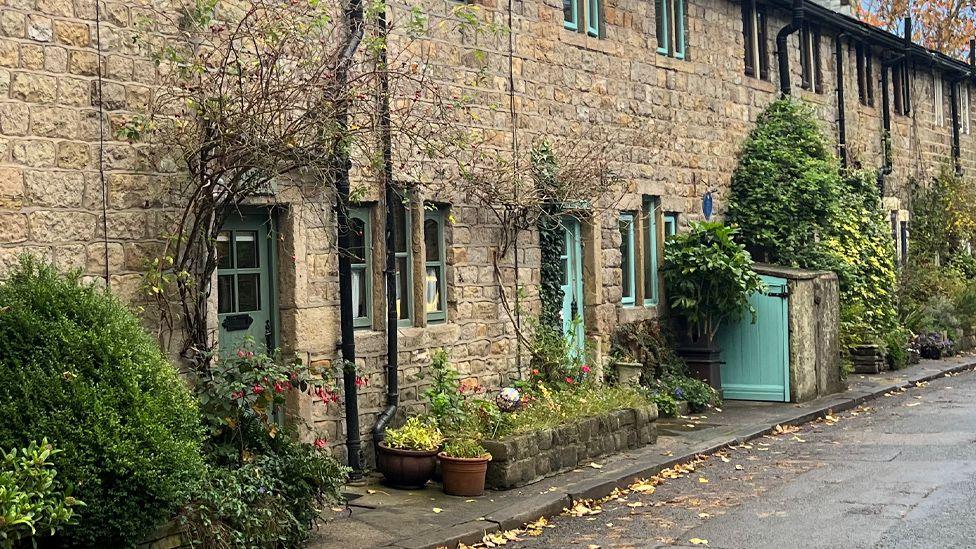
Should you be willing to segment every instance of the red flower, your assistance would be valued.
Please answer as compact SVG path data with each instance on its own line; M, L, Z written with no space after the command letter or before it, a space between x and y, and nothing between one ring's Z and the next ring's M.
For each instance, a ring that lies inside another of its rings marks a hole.
M588 373L590 372L590 368L586 365L584 365L581 367L581 371L584 373Z
M533 375L539 375L539 370L537 369L533 369L532 372Z
M258 395L264 392L264 390L265 390L263 386L259 384L255 384L251 389L253 394Z
M231 394L231 398L235 400L244 398L244 392L242 391L236 391Z
M285 391L285 387L281 383L276 381L274 385L274 389L275 393L281 393Z
M238 357L240 358L244 358L245 356L245 351L242 349L238 349L237 354Z
M575 381L574 380L572 377L568 377L568 375L565 379L566 383L571 384Z
M326 448L327 444L327 440L323 438L316 438L314 442L314 446L319 449L323 449Z

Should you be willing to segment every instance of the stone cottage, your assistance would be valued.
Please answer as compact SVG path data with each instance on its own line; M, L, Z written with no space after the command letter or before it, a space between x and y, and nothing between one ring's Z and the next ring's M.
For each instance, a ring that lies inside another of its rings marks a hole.
M870 27L820 4L779 0L475 0L481 18L511 29L484 41L483 77L471 91L485 107L484 124L498 133L498 148L581 135L599 136L613 148L623 189L610 206L568 222L564 261L567 316L580 315L579 331L601 348L615 325L659 315L664 290L657 272L665 236L702 217L702 197L709 195L721 215L739 148L763 108L786 91L813 104L847 162L883 171L883 193L900 255L910 247L907 181L930 179L944 162L954 162L967 174L976 169L976 141L971 132L972 66ZM149 145L124 142L105 130L117 116L142 112L156 83L154 66L125 40L125 32L152 2L104 1L96 13L95 0L0 0L0 273L26 251L105 280L114 292L137 304L145 261L158 251L174 209L163 182L175 174L144 162ZM445 347L467 383L498 388L522 373L510 302L521 290L527 311L537 306L541 262L537 233L526 230L507 254L497 258L498 222L485 207L448 190L391 205L396 225L396 334L400 409L419 407L430 348ZM216 279L214 332L220 340L247 333L315 362L336 360L340 330L335 221L328 203L305 203L283 192L254 199L251 209L232 218L218 242L222 260ZM368 384L358 391L360 437L347 435L341 407L322 409L297 401L291 411L303 416L342 453L347 439L364 440L387 403L384 369L387 362L384 222L387 204L375 185L350 214L357 238L352 244L353 309L357 363ZM457 85L475 69L463 50L475 39L457 32L430 37L425 62L446 86ZM432 23L453 18L454 1L422 1ZM388 8L393 20L413 5L394 1Z

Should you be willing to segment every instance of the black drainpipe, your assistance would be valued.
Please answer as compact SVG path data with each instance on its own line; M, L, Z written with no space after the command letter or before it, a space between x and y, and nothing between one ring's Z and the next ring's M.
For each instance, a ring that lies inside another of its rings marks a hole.
M912 26L911 17L905 17L905 36L904 40L905 46L904 53L882 62L881 73L882 99L882 111L883 125L882 148L883 160L878 177L879 193L884 194L885 176L889 175L892 171L891 122L889 87L889 70L907 58L907 54L911 44L911 30ZM908 86L907 71L903 78L904 85ZM907 114L910 106L903 103Z
M350 202L350 173L352 165L348 146L339 139L333 153L337 161L338 172L336 180L336 214L340 311L340 346L343 363L343 378L347 455L347 463L351 469L350 478L357 479L362 477L360 430L355 364L356 357L352 305L352 282L349 250L350 244L348 213ZM342 98L339 102L337 124L343 132L348 125L348 100L345 95L352 58L361 42L364 33L362 0L350 0L345 12L349 27L349 41L340 59L337 72Z
M839 33L835 38L836 66L836 85L837 105L838 143L838 150L842 166L848 168L848 154L846 140L846 115L845 96L843 52L843 39L848 35L845 33Z
M792 19L790 23L781 28L777 35L776 39L780 85L781 94L784 97L791 95L791 79L789 63L788 47L787 42L789 35L800 30L804 17L804 13L803 0L793 0Z
M966 80L968 75L954 77L950 82L949 96L950 102L950 112L952 128L952 138L951 153L956 175L961 176L963 172L960 160L960 127L958 102L959 98L958 93L958 84Z
M389 91L386 48L381 48L379 56L382 68L380 82L380 126L383 167L382 177L385 194L385 280L387 313L386 332L387 338L386 391L386 406L379 416L372 430L372 436L375 453L377 444L383 440L386 427L392 419L398 407L398 352L397 329L395 255L395 226L393 206L396 200L401 200L393 180L393 172ZM381 36L386 36L387 23L385 9L377 11L377 23Z

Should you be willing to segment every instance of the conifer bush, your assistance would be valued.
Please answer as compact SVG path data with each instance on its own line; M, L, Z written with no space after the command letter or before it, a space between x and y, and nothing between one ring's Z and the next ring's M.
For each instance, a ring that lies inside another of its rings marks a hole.
M187 501L203 473L201 446L203 436L197 404L185 384L134 315L119 301L104 291L83 283L78 274L61 274L50 266L25 257L0 285L0 421L0 448L19 448L44 437L61 451L51 459L58 472L56 483L87 504L78 510L78 524L66 528L59 542L72 546L121 547L134 545Z

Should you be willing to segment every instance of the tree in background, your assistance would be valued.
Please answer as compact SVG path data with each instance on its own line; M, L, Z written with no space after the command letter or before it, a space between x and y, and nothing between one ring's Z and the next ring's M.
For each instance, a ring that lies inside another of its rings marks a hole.
M928 0L911 3L907 0L861 0L853 3L854 14L860 19L872 25L893 32L902 33L904 16L911 14L913 21L913 41L927 47L957 57L964 57L968 55L969 41L976 33L976 12L970 0Z

